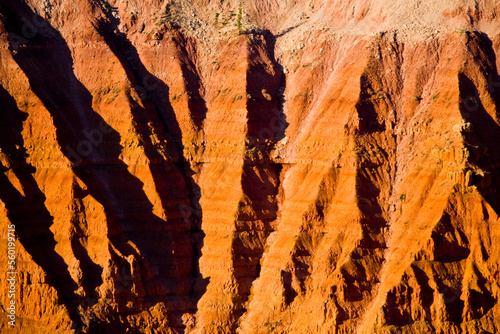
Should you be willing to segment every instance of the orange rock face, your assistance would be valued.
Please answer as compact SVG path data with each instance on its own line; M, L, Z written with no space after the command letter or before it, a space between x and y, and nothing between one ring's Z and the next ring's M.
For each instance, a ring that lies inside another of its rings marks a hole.
M500 76L500 7L492 1L398 1L394 0L232 1L181 0L169 1L68 1L0 0L0 332L7 333L495 333L500 332Z

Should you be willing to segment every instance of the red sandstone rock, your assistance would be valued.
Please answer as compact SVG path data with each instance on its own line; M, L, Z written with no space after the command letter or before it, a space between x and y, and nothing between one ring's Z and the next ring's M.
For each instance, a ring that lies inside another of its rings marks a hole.
M499 285L500 223L499 173L500 143L500 53L499 8L493 1L432 2L368 1L219 1L6 1L0 1L0 205L0 329L8 333L495 333L500 331ZM8 324L8 225L16 225L16 327Z

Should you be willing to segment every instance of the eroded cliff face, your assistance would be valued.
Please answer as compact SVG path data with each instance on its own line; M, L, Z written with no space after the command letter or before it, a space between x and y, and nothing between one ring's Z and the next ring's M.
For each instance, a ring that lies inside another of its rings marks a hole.
M419 2L381 1L226 1L23 1L1 0L0 5L0 161L3 167L0 176L0 289L7 292L7 227L15 223L17 238L16 327L8 326L8 294L1 293L0 326L2 332L29 333L493 333L500 332L500 193L500 77L500 5L494 1Z

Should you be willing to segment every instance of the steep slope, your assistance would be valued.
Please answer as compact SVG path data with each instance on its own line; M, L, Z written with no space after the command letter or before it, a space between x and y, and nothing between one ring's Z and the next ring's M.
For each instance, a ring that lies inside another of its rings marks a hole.
M8 292L8 225L16 226L16 327L8 325L8 294L0 296L1 331L17 333L491 333L500 332L500 218L500 117L500 38L498 5L491 1L269 1L97 1L4 1L0 1L0 162L1 262L0 288Z

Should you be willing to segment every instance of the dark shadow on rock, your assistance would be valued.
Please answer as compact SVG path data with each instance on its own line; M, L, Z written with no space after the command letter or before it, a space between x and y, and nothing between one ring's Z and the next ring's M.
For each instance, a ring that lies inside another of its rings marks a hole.
M471 125L466 125L467 129L462 129L462 133L467 145L472 149L478 148L481 153L477 160L474 163L484 171L492 175L492 183L485 187L478 185L478 190L485 198L498 215L500 215L500 145L500 127L492 117L485 109L481 101L478 89L472 80L462 73L459 76L460 106L460 111L466 123ZM500 105L497 101L495 110L499 111Z
M302 22L298 24L293 25L295 26L291 26L287 28L281 32L276 35L276 39L282 37L293 30L301 26L307 22L305 21Z
M246 79L246 92L248 97L247 106L247 123L248 125L247 136L249 140L249 148L254 146L267 155L274 146L274 144L285 137L285 131L288 126L283 110L284 100L284 93L286 86L286 78L281 65L276 61L274 52L276 40L272 34L267 31L262 34L253 34L248 36L248 58L250 63ZM267 57L272 61L273 68L269 70L264 62L257 61L264 56ZM267 55L261 55L261 47Z
M414 324L415 320L412 318L411 309L411 305L413 288L405 283L400 283L402 284L393 288L387 293L386 302L382 309L384 313L386 324L389 325L401 327Z
M75 307L79 298L75 293L77 285L73 280L63 259L55 250L57 243L54 239L54 235L50 229L53 224L53 218L44 204L46 199L32 175L36 169L26 162L26 152L24 148L24 141L22 136L23 122L28 115L18 109L16 102L4 88L0 86L0 148L10 161L12 166L0 166L4 169L0 172L0 198L5 204L8 218L15 227L17 238L26 251L31 255L35 263L41 267L48 276L48 283L57 290L58 296L67 309L72 320L78 324L79 320ZM12 184L4 173L6 169L11 171L18 179L22 188L22 193Z
M60 34L46 21L35 13L24 3L10 2L2 5L3 20L10 37L23 35L23 18L32 18L39 23L37 30L21 47L11 42L10 47L13 57L28 78L33 92L38 96L52 116L58 140L64 154L73 164L73 172L85 183L89 194L104 207L110 243L124 256L132 257L139 263L140 279L146 290L144 296L137 296L132 291L132 284L119 293L128 300L133 299L146 308L159 302L164 302L170 310L175 309L190 292L189 274L193 276L190 259L188 265L181 265L186 257L191 259L193 252L190 235L193 228L191 220L183 219L177 205L186 201L185 189L189 186L195 199L197 191L191 183L178 180L175 175L179 172L175 166L165 163L163 168L157 165L152 167L152 173L168 187L169 199L176 200L169 206L174 206L177 216L165 221L153 214L153 207L143 189L143 183L129 172L126 164L119 159L122 149L119 133L110 127L101 116L92 109L92 95L75 76L72 67L73 62L69 48ZM117 317L110 324L102 324L106 330L120 330L126 327ZM169 319L172 327L182 327L181 321L170 314ZM161 120L166 128L170 119ZM173 186L167 185L169 179L174 182ZM130 241L137 246L137 250L130 245ZM148 151L148 157L152 158L152 153Z
M373 88L367 76L362 75L360 79L360 93L359 100L356 104L356 109L358 113L359 121L359 135L369 134L375 132L381 132L385 131L385 125L379 121L378 116L373 99L382 96L380 92L377 93L373 91Z
M419 302L423 309L424 313L423 319L428 323L432 323L432 317L431 306L434 301L434 290L430 287L429 282L429 278L425 272L420 268L416 262L410 264L413 271L417 282L420 288L420 293L418 297L419 298Z
M374 181L370 169L361 167L358 171L356 177L356 189L359 209L362 213L363 218L361 218L360 222L363 232L363 236L358 245L362 248L372 249L386 248L384 230L387 226L387 222L384 217L383 210L378 200L380 196L380 189Z
M85 212L85 207L82 200L87 194L87 192L82 190L77 183L73 181L72 189L73 195L73 207L74 213L71 218L71 224L73 227L74 235L70 242L72 250L75 256L80 262L80 266L83 273L83 279L82 283L87 293L88 299L93 300L97 300L96 288L100 286L103 282L102 277L103 268L92 261L85 247L89 236L86 231L88 227L84 217L83 221L77 213Z
M164 209L168 208L169 204L180 194L186 192L188 200L178 204L177 208L180 212L183 219L182 223L171 221L172 225L184 225L185 230L175 238L179 243L191 244L191 287L189 291L189 295L193 303L192 309L195 313L197 303L206 290L208 279L203 279L199 269L199 261L205 235L201 228L202 214L200 202L201 190L194 180L195 171L191 167L189 162L185 160L183 153L182 133L175 113L169 99L169 87L161 80L148 71L140 58L136 48L119 29L119 20L110 14L106 8L101 8L109 20L98 22L96 28L104 38L114 55L118 58L137 94L141 101L135 101L129 92L128 97L136 130L141 136L146 155L151 162L150 168L157 191L161 198ZM194 123L200 130L207 111L205 102L201 96L201 81L195 70L195 66L186 54L185 50L180 49L179 53L183 56L180 60L188 94L188 105ZM174 156L176 170L170 167L164 156L159 153L159 147L152 142L150 137L154 134L166 141L165 151ZM179 45L185 45L184 37L172 29L172 33L175 37L174 41ZM185 256L186 252L175 252L180 255L179 262ZM177 179L177 183L168 182L169 179ZM178 180L182 180L184 184L180 184Z
M441 262L458 262L467 259L470 253L468 238L458 229L454 226L451 220L451 216L446 212L444 212L437 226L433 230L431 234L431 238L433 242L433 246L434 260ZM460 243L456 236L457 234L460 235L461 242ZM462 242L465 245L461 245Z
M283 293L286 305L290 305L295 299L298 295L296 291L294 289L292 285L293 281L293 274L288 271L281 270L280 273L280 279L283 285Z
M249 153L245 153L241 184L245 199L241 200L238 206L238 214L236 228L236 236L233 241L232 248L234 250L233 259L235 270L234 276L238 284L238 292L239 298L233 311L233 318L237 319L247 310L243 307L248 298L252 284L260 275L260 263L268 236L273 231L279 208L277 199L280 187L280 175L282 166L273 162L270 156L277 142L285 137L285 131L288 125L283 110L285 83L283 68L276 60L274 55L275 39L273 35L267 31L262 34L253 33L246 36L247 40L249 68L246 74L247 114L247 124L246 151L257 153L252 157ZM248 248L247 238L253 240L252 246ZM270 69L266 63L266 58L272 62ZM236 330L236 322L233 322L233 330ZM245 214L253 211L255 216ZM252 159L256 156L261 156L256 160ZM261 225L255 223L260 220Z

